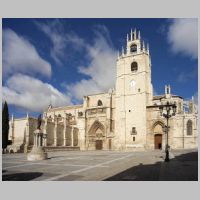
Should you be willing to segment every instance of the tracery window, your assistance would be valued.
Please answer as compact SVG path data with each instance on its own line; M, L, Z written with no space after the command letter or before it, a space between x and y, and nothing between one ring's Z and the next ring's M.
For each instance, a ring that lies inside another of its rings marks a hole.
M188 120L187 125L187 135L192 135L192 121L190 120Z

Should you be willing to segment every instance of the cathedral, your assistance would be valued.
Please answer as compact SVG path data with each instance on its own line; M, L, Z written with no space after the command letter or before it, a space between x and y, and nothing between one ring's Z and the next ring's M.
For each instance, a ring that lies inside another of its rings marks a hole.
M54 107L50 105L43 114L41 129L44 134L44 143L45 149L49 151L62 150L107 150L134 151L160 149L165 149L167 140L171 149L182 149L197 148L198 141L197 120L197 109L194 103L194 99L186 101L180 96L172 93L170 85L166 85L163 89L163 95L153 96L153 89L151 81L151 60L149 46L141 39L140 32L135 30L127 35L127 41L126 46L118 56L116 62L116 77L115 88L103 93L88 95L83 97L83 104L60 107ZM34 132L37 127L37 119L27 115L25 118L16 119L12 116L10 122L9 139L13 143L7 147L9 152L27 152L32 148L33 144ZM166 134L166 118L161 115L161 107L168 103L172 103L176 105L175 114L169 118L168 126L169 124L168 134Z

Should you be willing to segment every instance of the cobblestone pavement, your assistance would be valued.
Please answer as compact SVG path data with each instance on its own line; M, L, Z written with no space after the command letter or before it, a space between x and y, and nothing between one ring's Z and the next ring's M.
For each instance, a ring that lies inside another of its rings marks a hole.
M186 150L182 151L172 151L173 156L168 164L164 162L164 152L160 151L130 152L104 151L76 151L54 152L48 152L48 160L38 161L27 161L26 154L2 154L2 180L5 181L60 181L96 181L100 180L119 181L141 181L174 180L198 180L198 154L197 150Z

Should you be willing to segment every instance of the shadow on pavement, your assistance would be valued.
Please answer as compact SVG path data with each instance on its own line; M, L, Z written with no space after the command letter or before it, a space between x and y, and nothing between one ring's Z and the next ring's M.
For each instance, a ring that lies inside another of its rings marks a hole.
M36 172L30 172L28 173L17 173L2 175L2 181L28 181L36 178L41 176L44 173Z
M175 158L171 159L170 158L170 162L157 162L153 164L147 164L144 165L141 163L138 165L130 168L113 176L106 179L103 181L198 181L198 152L190 152L192 153L188 153L180 155L175 156Z

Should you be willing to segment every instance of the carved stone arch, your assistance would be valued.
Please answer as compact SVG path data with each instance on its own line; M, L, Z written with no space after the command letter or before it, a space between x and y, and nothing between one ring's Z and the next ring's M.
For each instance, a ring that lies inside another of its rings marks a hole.
M92 125L89 130L88 134L91 135L96 135L97 131L99 134L101 130L103 135L105 134L105 128L103 124L97 120L92 124Z
M155 121L152 126L151 131L153 133L157 133L155 132L157 127L160 125L162 129L163 127L164 129L165 123L161 120L157 120L159 121ZM160 130L160 134L161 133L164 131ZM159 128L158 127L158 129L159 129Z

